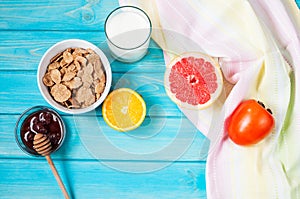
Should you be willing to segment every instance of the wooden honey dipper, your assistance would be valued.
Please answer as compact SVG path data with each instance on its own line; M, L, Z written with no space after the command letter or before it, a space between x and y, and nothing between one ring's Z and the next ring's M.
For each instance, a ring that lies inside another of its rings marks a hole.
M54 165L50 156L50 155L52 148L51 143L48 137L43 134L39 133L35 135L34 138L33 144L34 148L37 152L38 153L46 158L49 165L63 193L65 198L68 199L70 198L62 181Z

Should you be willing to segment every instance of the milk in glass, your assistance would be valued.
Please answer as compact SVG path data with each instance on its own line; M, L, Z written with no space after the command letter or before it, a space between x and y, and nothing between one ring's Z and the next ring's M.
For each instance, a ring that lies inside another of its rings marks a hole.
M124 62L133 62L138 60L142 58L147 52L149 44L151 32L151 22L148 16L143 11L138 8L133 7L129 6L125 6L116 9L110 14L106 20L105 27L105 31L107 38L109 47L113 56L117 59Z

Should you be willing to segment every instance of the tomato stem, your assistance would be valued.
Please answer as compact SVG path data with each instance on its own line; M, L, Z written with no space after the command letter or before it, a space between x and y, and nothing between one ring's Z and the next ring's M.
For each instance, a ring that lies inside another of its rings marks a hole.
M264 109L265 107L265 106L263 102L257 101L259 105L260 104Z
M266 108L263 102L259 101L257 101L259 105L260 104L264 109ZM272 113L271 109L267 108L266 110L271 114L272 114Z
M267 111L271 114L272 114L271 108L270 110L268 107Z

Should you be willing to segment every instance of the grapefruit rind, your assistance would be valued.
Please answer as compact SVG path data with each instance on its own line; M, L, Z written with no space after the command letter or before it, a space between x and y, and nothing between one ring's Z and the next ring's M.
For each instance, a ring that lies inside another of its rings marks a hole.
M170 61L171 62L167 65L164 80L165 88L166 92L170 99L180 107L190 109L197 109L199 110L207 108L215 102L221 94L223 89L223 78L221 70L219 64L213 58L208 55L197 52L187 52L189 53L184 53L179 55ZM171 92L170 83L169 79L172 68L176 63L180 61L184 58L189 58L187 57L201 58L209 62L214 66L216 77L217 77L216 82L218 86L214 93L210 93L210 99L206 102L202 104L193 105L186 102L183 102L177 98L175 93Z
M107 125L114 129L115 130L122 132L127 132L135 129L139 127L143 122L145 118L146 114L146 105L144 99L135 91L131 89L127 88L120 88L113 91L108 95L103 104L102 108L102 112L103 118ZM112 123L107 116L107 112L106 108L111 99L114 95L119 95L117 94L122 92L128 92L138 98L138 99L141 103L143 111L140 117L140 120L136 123L130 127L126 128L122 128L112 124Z

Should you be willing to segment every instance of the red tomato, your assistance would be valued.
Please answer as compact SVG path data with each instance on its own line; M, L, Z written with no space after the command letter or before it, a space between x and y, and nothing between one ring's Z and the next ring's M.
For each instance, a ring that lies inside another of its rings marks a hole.
M256 144L267 136L272 130L274 126L275 122L270 110L266 110L263 104L256 101L252 99L243 101L238 107L237 107L229 118L228 125L228 132L229 136L233 142L239 145L249 145Z

